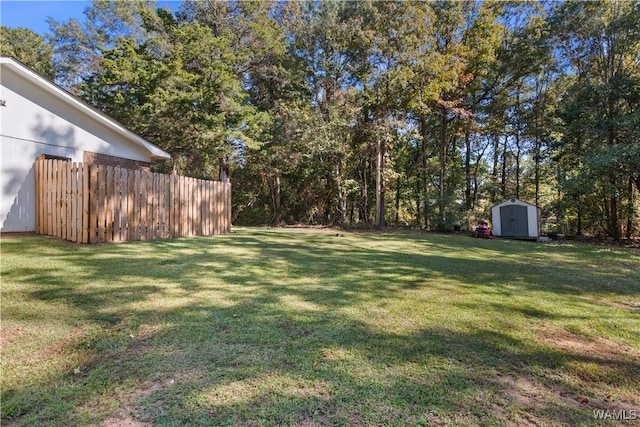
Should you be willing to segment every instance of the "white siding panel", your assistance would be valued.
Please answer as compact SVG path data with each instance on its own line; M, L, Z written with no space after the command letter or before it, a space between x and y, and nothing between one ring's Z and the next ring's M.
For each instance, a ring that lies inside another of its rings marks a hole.
M82 162L83 152L79 150L20 140L2 136L0 140L0 181L3 185L0 200L0 232L30 232L35 231L35 182L34 163L37 156L43 154L70 158L73 162Z
M150 162L150 155L143 147L132 144L112 129L88 117L85 113L74 108L54 95L35 86L9 68L3 68L2 79L2 98L7 106L2 108L2 135L18 139L48 144L57 147L65 147L142 161Z

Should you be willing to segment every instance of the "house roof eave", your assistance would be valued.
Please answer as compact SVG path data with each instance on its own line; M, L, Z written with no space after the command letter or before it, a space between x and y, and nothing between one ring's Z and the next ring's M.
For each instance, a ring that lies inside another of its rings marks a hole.
M171 159L171 155L128 129L120 123L72 94L48 79L39 74L20 62L12 58L4 56L0 56L0 65L10 67L19 72L29 81L41 89L63 101L68 105L86 115L96 121L110 128L124 138L145 149L153 160L162 160Z

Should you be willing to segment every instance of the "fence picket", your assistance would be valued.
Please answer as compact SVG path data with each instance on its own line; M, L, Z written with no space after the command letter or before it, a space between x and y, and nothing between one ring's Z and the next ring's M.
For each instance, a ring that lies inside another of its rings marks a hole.
M36 213L35 218L36 222L36 226L35 228L36 234L42 234L42 227L41 208L42 203L41 194L42 194L41 189L42 176L40 170L42 166L42 162L36 161L35 166L35 182L36 194L35 192Z
M61 237L62 235L61 225L62 219L62 195L61 197L62 189L63 173L62 168L59 167L59 161L54 161L56 168L58 178L56 183L55 194L55 206L56 210L55 214L56 216L55 231L55 237Z
M64 209L63 234L63 238L67 240L69 239L71 232L71 166L72 166L71 162L64 162L64 179L63 183L64 191L63 190L64 198Z
M76 241L77 235L77 199L78 195L77 190L77 163L70 163L69 175L70 187L70 198L69 202L70 210L70 234L67 239L71 241Z
M164 233L163 238L167 238L167 239L172 237L171 233L170 224L171 200L172 195L171 190L171 175L164 175L164 187L165 185L164 194L165 200L164 229Z
M127 184L127 227L126 240L134 240L134 213L135 205L134 207L135 187L135 171L125 169Z
M134 198L134 240L141 240L141 229L140 225L141 219L141 188L141 170L136 170L134 174L134 183L135 187Z
M127 216L128 212L127 207L128 199L127 192L128 186L127 173L127 169L121 167L120 172L119 183L120 187L120 191L119 195L120 199L120 229L119 241L126 241L127 231Z
M121 208L120 185L120 167L114 167L113 172L113 215L111 223L112 223L113 235L112 240L116 242L120 241L120 222Z
M89 220L89 176L88 165L80 163L82 171L82 234L81 243L89 243L88 239L89 233L88 234Z
M159 201L159 178L157 173L152 173L153 184L152 201L153 213L152 230L151 235L151 239L158 239L158 233L160 220Z

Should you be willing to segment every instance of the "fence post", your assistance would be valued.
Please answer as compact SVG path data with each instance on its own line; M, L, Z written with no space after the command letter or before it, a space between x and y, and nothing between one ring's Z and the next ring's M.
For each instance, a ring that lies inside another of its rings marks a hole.
M217 181L213 183L213 207L214 205L213 211L214 215L213 220L213 234L215 235L219 234L220 226L219 228L220 214L220 203L219 205L220 200L219 189L220 183L221 182Z
M113 172L113 193L112 195L113 215L111 223L112 223L113 234L112 241L116 242L120 241L120 224L121 208L120 185L120 167L114 167Z
M151 239L155 240L158 238L159 226L160 221L159 198L159 177L157 173L152 173L153 185L153 190L151 194L152 198L152 206L153 214L151 224Z
M70 177L70 210L71 232L68 240L75 242L77 239L77 221L78 217L77 212L78 201L77 200L78 196L77 185L77 163L73 162L71 165L69 177Z
M35 176L35 204L36 208L35 213L36 211L35 220L35 230L36 234L41 234L40 231L41 224L40 217L40 179L39 168L40 164L39 161L39 157L37 157L34 164Z
M59 175L58 179L58 183L59 211L59 232L58 237L66 240L66 201L67 179L67 175L66 162L59 160L57 162L58 171Z
M147 223L145 224L147 229L147 239L153 239L154 237L153 231L154 213L153 205L154 193L154 178L152 172L147 172L147 192L146 196L147 212Z
M189 178L185 177L181 177L181 234L184 237L189 236L189 212L188 208L189 196Z
M63 164L61 160L57 160L56 165L58 172L58 183L57 187L58 207L58 238L66 239L65 231L66 223L66 164Z
M90 212L88 229L89 233L88 243L95 243L99 242L98 235L98 200L99 196L98 167L96 164L87 165L90 174L89 179L89 193L90 203L89 214Z
M224 181L222 184L222 188L223 216L223 226L221 232L223 234L227 232L228 224L229 223L228 218L228 201L227 197L228 187L228 181Z
M128 175L127 177L128 170L125 168L121 168L120 173L119 181L119 185L120 209L120 241L127 241L127 235L128 197Z
M168 224L169 225L168 232L170 238L175 238L176 236L175 208L176 204L175 183L175 178L176 176L173 172L169 177L169 184L168 201L169 205Z
M55 236L61 239L62 235L62 226L61 228L62 220L62 190L63 172L61 167L60 169L60 161L54 159L54 167L56 180L55 181L55 213L54 211L55 219Z
M44 160L44 176L46 181L44 185L43 185L45 193L45 199L46 219L46 229L43 230L46 235L51 235L52 231L52 215L53 211L51 205L51 199L50 195L52 183L51 175L51 171L50 164L51 160Z
M90 194L89 180L90 182L89 169L89 165L81 163L82 173L82 201L83 205L82 218L82 243L89 243L89 226L90 222L89 217L90 212L89 208Z
M35 217L36 223L36 234L42 234L41 229L43 224L41 214L42 198L41 200L42 192L42 185L43 179L41 173L42 154L36 158L35 165L35 195L36 213Z
M164 238L171 238L171 224L170 220L171 206L171 175L164 175L164 201L165 205L164 214Z
M105 229L106 234L104 238L106 242L112 242L113 240L112 234L113 230L113 166L107 166L105 176L105 187L106 191L105 196L106 208L104 217Z
M68 160L63 163L64 176L63 187L64 189L63 194L64 206L63 237L66 241L70 239L71 231L71 174L72 164Z
M204 206L205 210L204 223L205 221L205 230L204 234L208 236L211 234L211 196L210 187L211 181L205 181L205 202Z
M229 178L225 184L227 191L225 197L225 198L227 202L227 225L224 230L225 234L230 233L231 233L231 207L232 209L231 202L231 181Z
M135 240L134 220L135 204L134 206L135 194L135 170L127 171L127 213L127 241Z
M132 221L130 225L133 229L133 240L140 240L140 236L141 230L140 231L141 211L140 195L141 189L141 171L136 169L133 173L133 204Z
M202 197L202 180L196 179L195 185L196 187L196 235L202 236Z

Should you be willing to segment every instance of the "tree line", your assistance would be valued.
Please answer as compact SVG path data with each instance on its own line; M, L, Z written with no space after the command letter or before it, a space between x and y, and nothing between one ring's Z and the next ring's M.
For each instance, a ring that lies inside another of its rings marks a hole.
M155 165L158 169L206 179L232 178L234 224L272 224L297 223L371 227L404 226L435 230L471 227L477 220L490 219L490 207L514 196L541 207L546 232L626 238L640 236L640 3L622 0L545 2L461 1L278 1L274 2L187 0L174 12L149 1L129 2L94 0L82 20L50 21L50 33L43 37L23 28L2 27L1 52L27 64L171 154L173 161Z

